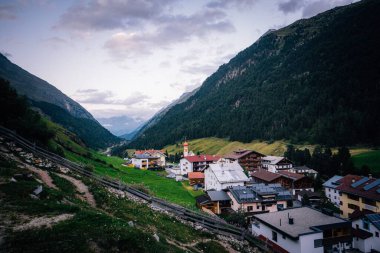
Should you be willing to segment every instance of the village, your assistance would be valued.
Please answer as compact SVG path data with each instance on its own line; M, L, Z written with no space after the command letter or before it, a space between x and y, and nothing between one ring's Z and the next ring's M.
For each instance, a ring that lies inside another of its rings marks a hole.
M183 155L178 165L167 165L165 152L161 150L136 150L131 159L126 162L141 170L154 170L165 169L167 173L167 178L178 181L187 181L194 189L205 193L196 198L196 206L203 211L211 215L222 217L235 217L235 224L238 219L241 226L247 226L252 234L269 245L274 252L380 252L380 180L371 176L347 175L336 175L322 183L322 189L316 191L315 182L319 172L306 166L295 166L293 162L286 157L274 156L268 156L252 150L236 150L230 154L223 156L203 154L195 154L189 150L189 144L185 141L183 145Z

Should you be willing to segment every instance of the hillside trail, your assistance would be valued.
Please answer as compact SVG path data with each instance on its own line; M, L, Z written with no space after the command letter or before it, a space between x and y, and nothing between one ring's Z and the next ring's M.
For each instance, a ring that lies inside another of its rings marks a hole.
M81 181L70 176L57 173L54 173L58 176L67 180L73 184L77 189L77 191L81 194L77 194L77 197L86 202L93 207L96 207L96 202L93 195L92 194L89 190L87 186Z

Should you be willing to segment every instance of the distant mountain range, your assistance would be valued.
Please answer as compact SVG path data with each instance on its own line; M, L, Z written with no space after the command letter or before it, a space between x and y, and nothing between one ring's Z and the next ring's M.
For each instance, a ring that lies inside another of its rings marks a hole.
M136 119L131 117L125 116L116 116L118 117L102 118L97 118L97 119L101 125L107 129L112 133L117 136L121 137L126 134L133 132L143 124L145 122L141 119Z
M168 144L175 143L184 139L193 139L205 137L217 137L246 142L256 139L265 140L274 140L287 139L294 143L305 143L322 144L332 146L362 144L380 145L380 35L379 31L380 17L380 0L364 0L359 2L330 10L309 19L303 19L281 29L269 31L252 45L222 66L204 82L200 88L183 102L175 104L151 119L140 131L129 145L135 148L160 148Z
M52 85L28 72L9 61L4 55L0 54L0 77L8 81L12 87L16 90L19 95L25 95L33 106L37 108L41 112L49 117L55 122L70 130L78 135L83 140L85 144L92 148L105 148L121 141L98 123L90 113L79 104L70 98Z

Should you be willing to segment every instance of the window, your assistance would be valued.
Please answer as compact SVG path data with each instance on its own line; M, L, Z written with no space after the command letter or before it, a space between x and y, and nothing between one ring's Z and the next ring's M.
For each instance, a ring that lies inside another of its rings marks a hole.
M349 203L348 205L348 209L349 208L353 210L359 210L359 206L352 204Z
M250 212L253 210L253 206L247 206L247 211Z
M341 201L340 200L339 205L343 205L343 202Z
M336 190L334 190L334 193L336 193Z
M319 248L323 246L322 243L323 239L317 239L315 240L314 241L314 248Z
M282 233L282 237L285 241L286 240L286 236L283 234Z
M256 206L258 210L259 208L260 210L260 206L259 205Z
M356 229L359 229L359 225L357 223L356 225Z
M376 231L375 234L376 237L379 237L379 232Z
M277 242L277 233L274 231L272 231L272 240Z
M363 220L363 228L367 230L369 230L369 224L368 220L364 219Z

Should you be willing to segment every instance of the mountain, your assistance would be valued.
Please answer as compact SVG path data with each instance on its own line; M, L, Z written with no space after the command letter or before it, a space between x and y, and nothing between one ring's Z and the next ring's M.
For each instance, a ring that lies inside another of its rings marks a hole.
M4 55L0 54L0 77L1 77L9 81L12 87L15 88L18 94L27 96L30 99L34 101L41 101L57 105L69 112L72 116L79 118L85 118L95 120L92 115L76 102L64 94L59 90L52 85L28 72L18 66L7 59Z
M4 55L0 54L0 77L8 81L12 87L16 90L19 95L25 95L29 100L30 104L37 108L42 113L48 116L54 121L78 135L86 145L92 148L105 148L119 142L119 139L113 135L99 124L88 111L86 111L83 107L50 84L43 80L35 76L9 61Z
M249 47L222 66L203 83L199 90L184 102L173 106L152 126L146 128L129 146L137 148L158 148L185 139L193 139L205 137L218 137L245 142L249 142L254 139L269 140L287 139L294 143L304 143L323 144L333 146L364 143L376 145L380 144L380 86L380 35L378 31L380 22L380 1L372 0L364 0L357 3L332 9L309 19L303 19L281 29L267 33Z
M145 132L145 130L153 126L161 120L166 114L170 109L176 105L183 103L186 101L200 89L198 88L197 88L192 91L183 93L180 97L164 108L159 111L150 119L138 129L136 129L137 131L132 132L125 135L124 138L122 135L121 137L126 139L130 138L131 139L135 139Z
M98 122L104 127L110 131L113 134L117 136L121 136L127 133L130 133L134 131L140 126L144 123L142 119L136 119L131 117L125 116L116 116L118 117L102 118L97 118Z

